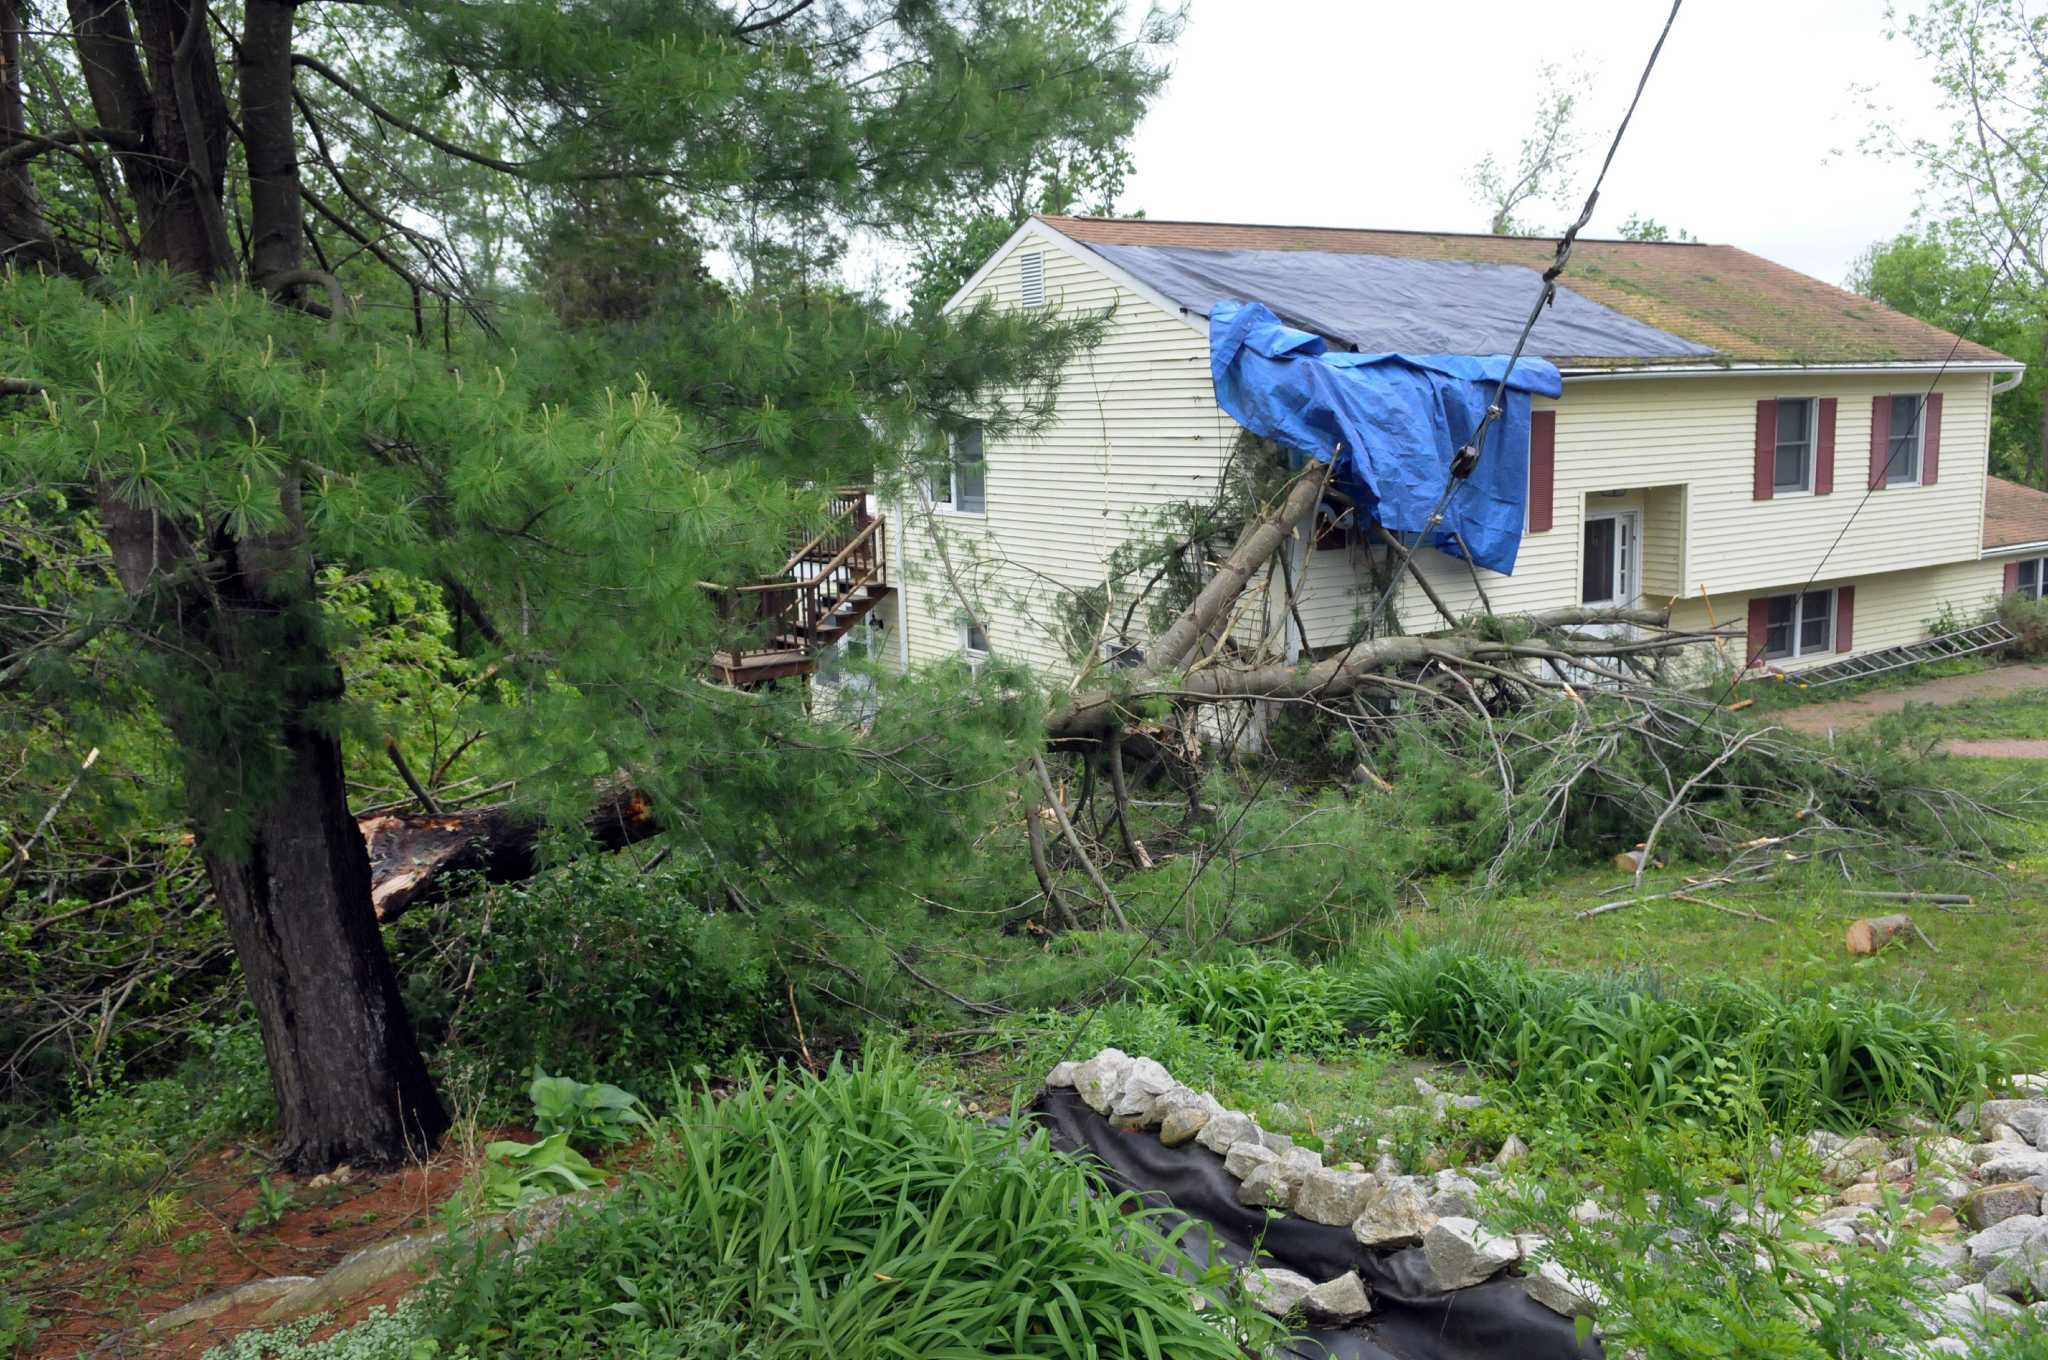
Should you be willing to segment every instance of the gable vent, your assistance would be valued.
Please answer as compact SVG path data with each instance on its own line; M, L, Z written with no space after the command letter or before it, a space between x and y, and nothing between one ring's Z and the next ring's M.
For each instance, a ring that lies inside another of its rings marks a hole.
M1046 306L1045 269L1044 252L1032 251L1019 254L1019 273L1021 300L1023 306L1030 309Z

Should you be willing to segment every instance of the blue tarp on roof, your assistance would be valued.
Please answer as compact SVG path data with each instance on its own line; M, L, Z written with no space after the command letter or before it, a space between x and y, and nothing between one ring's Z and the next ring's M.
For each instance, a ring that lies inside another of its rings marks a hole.
M1337 454L1336 481L1365 515L1413 542L1445 489L1453 456L1476 432L1508 356L1331 353L1322 337L1286 326L1262 303L1218 301L1209 308L1211 367L1217 401L1240 425L1299 454L1326 462ZM1525 357L1516 362L1505 393L1503 417L1490 429L1476 469L1425 544L1460 557L1460 537L1477 564L1504 574L1513 571L1525 520L1531 395L1561 396L1561 375L1549 361Z

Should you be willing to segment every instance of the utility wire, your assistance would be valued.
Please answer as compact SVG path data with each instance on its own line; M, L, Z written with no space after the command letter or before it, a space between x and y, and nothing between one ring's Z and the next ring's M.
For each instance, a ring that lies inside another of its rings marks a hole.
M1554 260L1543 274L1541 287L1475 433L1454 457L1444 489L1408 551L1412 553L1441 522L1454 495L1476 468L1490 428L1502 416L1505 391L1543 309L1554 302L1557 278L1565 271L1578 233L1588 224L1595 210L1606 173L1611 166L1684 0L1675 0L1641 74L1628 107L1613 136L1599 172L1577 219L1567 227L1557 244ZM1376 628L1400 583L1400 573L1391 573L1383 594L1369 617Z
M1566 268L1577 233L1588 223L1596 207L1602 185L1684 0L1675 0L1643 70L1626 113L1617 128L1599 172L1577 220L1566 229L1558 243L1554 260L1543 276L1542 287L1517 340L1508 364L1496 383L1486 411L1471 440L1455 455L1448 483L1422 530L1417 533L1414 547L1441 521L1451 496L1475 468L1491 425L1502 416L1506 387L1541 312L1555 297L1555 280ZM1105 986L1061 1050L1056 1062L1065 1061L1088 1028L1110 992L1128 978L1130 972L1161 938L1167 921L1220 853L1273 774L1270 768L1237 816L1216 841L1217 849L1204 859L1182 889L1147 929L1144 939ZM1392 573L1387 589L1370 618L1380 617L1401 577Z

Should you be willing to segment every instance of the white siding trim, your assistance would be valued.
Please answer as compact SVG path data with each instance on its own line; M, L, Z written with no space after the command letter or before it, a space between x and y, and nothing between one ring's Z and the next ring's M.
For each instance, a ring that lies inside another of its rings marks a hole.
M1683 365L1652 365L1619 369L1560 369L1565 383L1580 383L1685 377L1752 376L1777 374L1836 373L1964 374L1973 373L2024 373L2026 365L2018 361L1970 361L1943 365L1936 363L1852 363L1826 364L1750 363Z

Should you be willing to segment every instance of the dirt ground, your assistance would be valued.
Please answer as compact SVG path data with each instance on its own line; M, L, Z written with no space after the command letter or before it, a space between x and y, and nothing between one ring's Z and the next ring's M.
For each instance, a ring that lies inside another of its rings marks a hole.
M2048 663L2025 663L1960 675L1939 677L1913 685L1876 691L1842 700L1789 708L1771 716L1771 721L1796 730L1819 734L1857 729L1883 716L1903 710L1908 703L1944 705L1980 698L2001 696L2048 687ZM1969 741L1953 743L1950 749L1957 754L1985 756L2048 756L2048 741Z
M247 1150L231 1147L203 1155L177 1184L183 1221L155 1242L73 1278L56 1281L38 1310L57 1319L37 1340L34 1355L51 1358L90 1355L196 1357L255 1322L270 1303L255 1302L166 1334L145 1335L138 1329L146 1320L241 1283L278 1276L319 1275L356 1250L429 1227L434 1212L472 1171L474 1162L450 1148L425 1164L380 1174L352 1173L315 1186L315 1178L270 1174L271 1186L291 1192L291 1206L275 1224L239 1226L258 1197L259 1162ZM349 1303L332 1325L337 1328L361 1318L374 1304L388 1305L418 1282L409 1271ZM496 1136L522 1137L517 1130L479 1136L478 1147Z

